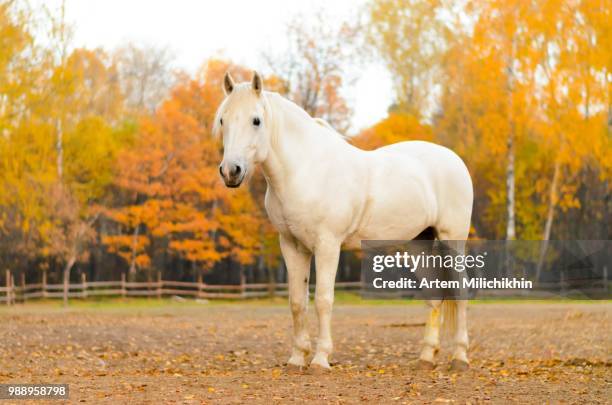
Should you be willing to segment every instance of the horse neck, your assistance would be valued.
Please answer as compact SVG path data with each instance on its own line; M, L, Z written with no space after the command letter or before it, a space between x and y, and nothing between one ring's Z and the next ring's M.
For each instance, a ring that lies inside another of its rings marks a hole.
M325 148L344 141L337 138L326 129L316 122L302 109L278 95L272 93L268 98L274 126L271 131L270 147L268 155L263 164L263 171L269 186L277 193L282 193L287 182L291 180L292 174L305 165L320 164L320 151Z

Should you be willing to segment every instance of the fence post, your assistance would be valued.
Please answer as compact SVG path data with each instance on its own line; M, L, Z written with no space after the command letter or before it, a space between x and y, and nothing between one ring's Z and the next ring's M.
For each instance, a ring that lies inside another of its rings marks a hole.
M46 269L43 269L42 278L42 296L43 298L47 298L47 274Z
M276 291L276 278L275 269L271 266L265 266L263 256L261 255L259 263L261 270L265 270L267 274L268 284L268 295L270 298L274 298Z
M26 299L25 290L26 283L25 276L25 271L22 271L20 276L21 286L21 298L23 303L25 303Z
M14 277L11 272L10 274L10 278L11 288L10 286L11 292L11 304L14 305L15 303L15 282Z
M87 285L86 275L83 271L83 273L81 273L82 285L82 296L83 298L87 298L88 294L87 295L87 290L88 286Z
M157 294L156 294L158 299L161 298L162 294L162 287L163 285L161 271L158 271L157 274Z
M241 264L240 269L240 282L241 294L241 298L245 298L246 296L246 277L243 266Z
M121 273L121 294L123 298L125 298L127 294L126 289L126 277L125 273Z
M11 280L10 271L8 270L7 269L5 273L6 277L6 300L7 306L10 306L11 305L10 296L10 292Z
M201 298L203 287L203 280L201 272L202 271L198 271L197 282L197 297L200 298Z
M63 306L66 307L68 306L69 294L69 285L70 281L69 276L69 272L65 271L64 270L62 278L63 282Z
M560 277L561 293L562 297L565 293L565 279L563 270L562 268L560 272Z

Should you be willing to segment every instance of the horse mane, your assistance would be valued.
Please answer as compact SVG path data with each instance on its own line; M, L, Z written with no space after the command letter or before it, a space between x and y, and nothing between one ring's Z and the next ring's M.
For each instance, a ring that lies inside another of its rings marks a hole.
M295 110L299 110L302 114L306 115L316 123L316 124L332 133L336 137L347 142L347 136L342 134L335 129L330 123L323 119L318 117L312 117L301 107L290 100L275 92L270 92L266 94L273 96L268 98L269 101L273 101L269 104L274 104L274 107L287 108L291 108Z
M277 128L278 128L280 116L276 110L281 109L291 109L306 116L315 122L319 126L330 132L339 139L347 141L347 137L334 129L332 125L322 118L312 117L302 108L290 100L275 92L269 92L265 91L263 94L264 98L264 109L271 126L272 138L279 136ZM212 127L212 133L214 137L218 137L221 131L220 118L227 105L229 97L226 97L217 109ZM250 88L250 83L241 83L236 85L232 93L234 97L240 97L240 93Z
M332 126L328 122L321 118L315 117L317 118L313 118L315 122L324 127L329 129L334 130Z

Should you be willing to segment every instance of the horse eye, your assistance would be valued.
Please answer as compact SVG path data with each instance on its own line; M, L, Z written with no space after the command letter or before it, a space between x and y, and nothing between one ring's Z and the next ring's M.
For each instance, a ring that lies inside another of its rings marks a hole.
M260 124L260 119L257 117L256 116L253 120L253 125L255 126L259 126Z

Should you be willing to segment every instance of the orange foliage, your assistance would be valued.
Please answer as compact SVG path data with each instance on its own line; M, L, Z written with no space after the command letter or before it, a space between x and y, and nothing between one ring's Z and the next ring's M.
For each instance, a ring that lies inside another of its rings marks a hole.
M224 73L230 67L226 62L212 60L205 66L198 79L185 79L173 89L171 97L159 107L154 116L142 118L135 145L122 153L118 160L116 187L129 196L130 203L109 210L108 216L120 225L121 233L104 239L111 250L118 253L133 266L148 266L153 253L151 239L158 239L167 244L169 250L188 261L200 263L208 268L226 256L245 264L252 262L260 248L258 239L261 220L248 189L229 190L223 186L218 173L218 165L221 159L219 140L212 138L210 131L216 108L222 99L221 82ZM236 76L247 75L243 69Z
M403 141L414 140L419 140L432 141L433 137L433 133L431 127L423 124L413 115L407 113L397 112L391 112L387 117L372 127L363 131L362 133L352 139L353 144L363 149L372 150L387 145Z

